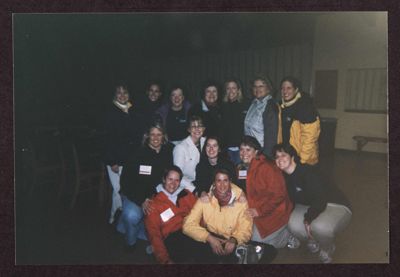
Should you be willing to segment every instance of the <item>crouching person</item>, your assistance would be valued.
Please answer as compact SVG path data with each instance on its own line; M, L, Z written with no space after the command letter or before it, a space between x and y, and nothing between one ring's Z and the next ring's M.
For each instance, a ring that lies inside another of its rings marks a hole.
M185 218L182 232L193 239L193 249L192 254L193 262L198 263L237 263L237 258L235 254L236 247L249 241L252 233L252 218L244 214L248 208L247 202L243 197L239 198L242 193L242 189L231 183L230 173L226 169L220 168L215 171L214 183L211 188L209 194L209 200L199 199L194 206L189 215Z
M284 173L289 194L295 204L295 208L290 217L288 225L290 232L300 239L307 242L308 249L313 253L318 253L321 262L326 263L332 262L332 256L335 250L335 246L334 242L336 235L348 225L351 219L352 214L348 200L340 190L328 182L319 177L319 173L316 168L308 165L299 163L296 151L293 146L279 144L274 147L274 151L277 165Z
M189 191L185 189L181 182L183 175L179 167L175 166L169 166L166 170L163 176L163 183L157 186L158 193L153 197L151 212L146 215L145 220L145 225L150 242L153 249L153 253L158 262L162 264L169 264L181 262L185 262L190 248L186 244L191 242L189 238L182 234L181 230L184 217L188 215L196 201L196 197Z

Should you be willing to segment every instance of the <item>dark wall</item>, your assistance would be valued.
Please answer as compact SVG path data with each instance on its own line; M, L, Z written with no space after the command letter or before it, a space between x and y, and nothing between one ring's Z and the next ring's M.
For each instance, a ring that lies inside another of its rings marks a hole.
M15 100L16 129L31 125L78 125L101 126L103 113L111 98L114 85L118 82L127 83L131 93L135 95L144 93L144 86L150 75L162 80L164 76L157 76L158 69L153 65L165 61L167 57L187 57L230 52L263 49L267 47L312 41L315 14L185 14L171 13L166 14L18 14L14 16Z

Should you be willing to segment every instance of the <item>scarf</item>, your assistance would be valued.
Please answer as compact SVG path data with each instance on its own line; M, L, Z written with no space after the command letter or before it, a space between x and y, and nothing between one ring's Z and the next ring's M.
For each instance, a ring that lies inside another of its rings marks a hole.
M232 195L232 191L230 187L229 190L224 193L219 193L215 185L213 191L213 194L216 198L217 199L220 206L221 207L228 205L231 201Z
M115 100L113 102L118 108L127 113L129 108L133 105L129 102L126 103L128 104L122 104Z
M282 102L281 107L283 108L288 107L292 105L300 98L301 98L301 94L299 91L295 96L294 98L287 102L285 102L285 101L282 97Z

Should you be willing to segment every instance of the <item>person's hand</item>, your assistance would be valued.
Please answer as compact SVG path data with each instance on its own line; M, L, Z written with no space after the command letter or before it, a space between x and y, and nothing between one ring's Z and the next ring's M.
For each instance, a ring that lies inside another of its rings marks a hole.
M311 225L306 221L304 221L305 228L308 236L308 238L313 239L313 237L311 233Z
M224 250L222 244L222 243L226 242L224 240L217 238L210 234L209 234L207 238L207 242L210 244L210 248L211 246L213 252L218 255L224 255Z
M118 174L119 172L119 165L117 164L114 165L113 166L112 164L111 169L113 172Z
M238 199L238 202L241 203L246 203L247 201L247 199L245 193L242 191Z
M225 244L224 251L225 255L229 255L230 254L235 250L237 243L236 239L232 238L228 240L227 240Z
M208 195L209 194L203 191L200 196L200 201L204 203L206 203L210 202L210 196Z
M147 215L152 212L154 208L153 209L152 204L153 200L147 199L143 202L142 207L142 209L145 215Z
M250 208L246 210L245 214L248 216L252 218L258 217L259 215L256 209L254 208Z

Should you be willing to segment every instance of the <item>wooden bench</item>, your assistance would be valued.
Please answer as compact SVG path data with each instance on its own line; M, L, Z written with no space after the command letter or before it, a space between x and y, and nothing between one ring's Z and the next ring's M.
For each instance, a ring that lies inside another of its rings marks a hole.
M354 139L357 143L357 152L360 153L365 145L369 142L387 143L389 139L385 138L378 137L360 136L353 136L353 141Z

